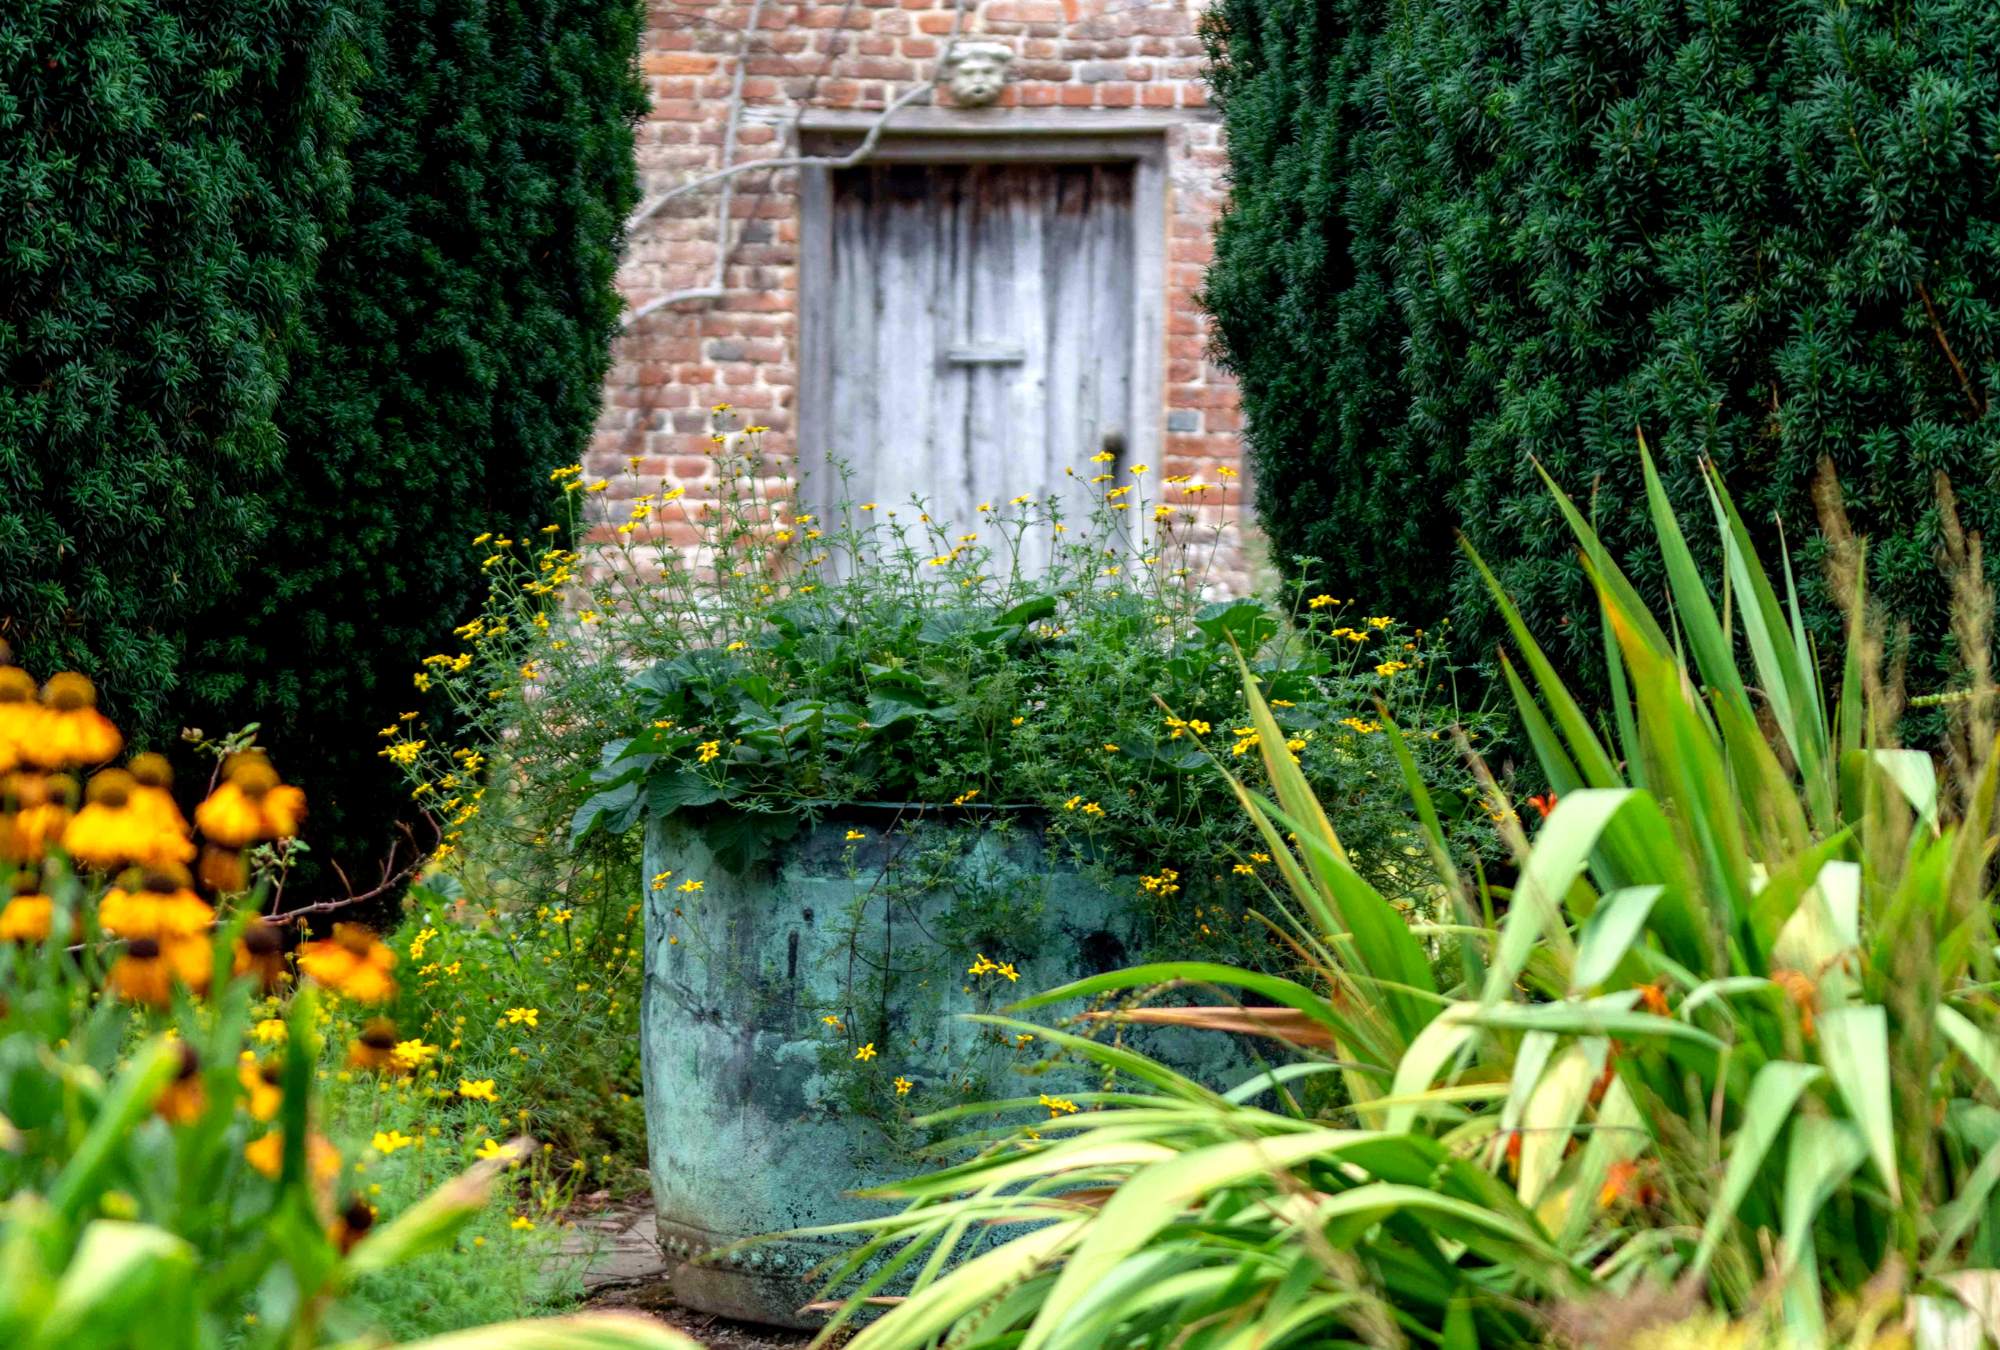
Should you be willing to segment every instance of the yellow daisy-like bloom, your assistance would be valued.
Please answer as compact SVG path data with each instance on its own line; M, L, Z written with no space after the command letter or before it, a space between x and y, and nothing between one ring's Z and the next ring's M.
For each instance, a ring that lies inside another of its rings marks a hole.
M913 1086L912 1081L900 1075L894 1080L893 1085L897 1096L904 1096L908 1094Z
M274 1057L260 1062L246 1050L239 1060L238 1079L246 1094L246 1106L254 1121L264 1122L273 1119L282 1105L282 1062Z
M332 939L301 944L297 953L298 966L312 979L362 1003L384 1003L393 997L397 987L389 972L396 963L396 955L381 943L370 929L358 924L336 923Z
M96 709L96 690L89 679L72 671L53 676L41 691L45 715L38 720L32 737L21 744L21 755L27 762L49 769L98 764L115 757L123 746L123 739L117 728Z
M399 1072L408 1073L424 1066L441 1052L441 1047L424 1043L420 1038L397 1042L391 1052L393 1065Z
M38 942L46 940L51 931L53 908L52 898L30 890L12 896L0 913L0 942ZM25 884L32 888L35 883L29 878Z
M460 1079L458 1092L461 1097L473 1100L496 1101L494 1080L484 1080L474 1081Z
M872 1042L859 1047L856 1052L854 1058L860 1061L866 1061L871 1060L876 1056L877 1052Z
M399 1131L393 1129L386 1132L376 1131L372 1141L372 1148L385 1155L389 1155L403 1148L412 1146L416 1141L411 1137L403 1134Z
M513 1144L501 1145L491 1138L487 1138L479 1148L475 1150L475 1156L482 1161L498 1158L515 1158L519 1152L518 1147Z
M108 891L98 906L99 925L108 932L127 939L148 938L159 940L193 939L204 936L213 920L213 909L169 871L147 872L141 886L132 892L119 887Z

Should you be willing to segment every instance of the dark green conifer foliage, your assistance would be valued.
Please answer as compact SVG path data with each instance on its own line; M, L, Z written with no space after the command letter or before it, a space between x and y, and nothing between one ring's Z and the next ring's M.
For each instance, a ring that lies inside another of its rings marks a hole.
M551 520L551 469L580 455L595 421L621 302L612 287L626 217L637 198L631 127L646 108L635 65L642 13L638 0L370 0L361 8L368 68L352 155L355 193L347 224L329 249L308 302L303 341L279 424L290 450L284 489L273 497L275 527L241 596L206 616L199 629L190 717L211 729L258 718L282 769L306 789L312 809L307 836L317 861L336 860L358 889L371 885L411 799L398 771L380 756L379 730L408 710L436 711L412 683L424 655L442 650L484 595L482 531L519 539ZM306 892L343 889L322 866L299 878Z
M1594 492L1599 529L1645 580L1655 568L1633 441L1644 430L1684 519L1707 517L1695 463L1710 456L1773 547L1780 515L1805 581L1816 585L1810 483L1823 456L1837 467L1857 529L1870 536L1877 592L1914 623L1913 679L1927 683L1944 667L1945 595L1935 562L1934 473L1950 474L1968 529L2000 528L1993 400L2000 322L2000 6L1977 0L1679 4L1678 0L1426 0L1372 11L1325 0L1224 0L1211 24L1237 200L1221 231L1209 296L1226 356L1242 378L1261 507L1283 565L1308 552L1313 583L1424 619L1451 611L1488 654L1496 634L1482 588L1452 551L1450 528L1463 528L1542 634L1568 633L1572 667L1596 668L1596 613L1533 462L1580 500Z
M9 0L0 6L0 634L38 675L74 667L98 678L109 706L130 729L159 731L176 683L185 617L231 583L269 519L259 495L283 456L272 418L286 375L284 347L346 181L339 149L351 120L352 26L331 0L96 0Z

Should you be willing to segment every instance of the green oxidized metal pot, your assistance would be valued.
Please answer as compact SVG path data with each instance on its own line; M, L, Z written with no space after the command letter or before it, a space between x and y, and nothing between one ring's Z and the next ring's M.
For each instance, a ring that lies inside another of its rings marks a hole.
M945 1162L942 1131L915 1130L909 1118L957 1101L1065 1096L1098 1087L1096 1077L1072 1062L1051 1066L1039 1041L959 1016L996 1011L1018 997L1133 963L1151 952L1132 882L1105 882L1053 858L1032 816L855 806L822 821L739 875L721 867L700 829L674 819L649 821L645 839L645 978L640 1017L645 1104L658 1230L678 1301L699 1310L778 1325L809 1326L821 1320L798 1310L820 1292L809 1272L852 1246L852 1238L787 1238L746 1251L713 1254L742 1238L881 1215L888 1207L851 1194ZM1231 1036L1153 1029L1127 1040L1206 1083L1234 1085L1256 1069L1254 1053ZM1079 1010L1080 1003L1032 1013L1043 1024Z

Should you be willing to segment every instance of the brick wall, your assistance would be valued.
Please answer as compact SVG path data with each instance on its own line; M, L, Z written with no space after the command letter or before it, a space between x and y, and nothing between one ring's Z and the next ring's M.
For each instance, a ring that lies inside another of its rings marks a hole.
M1203 47L1195 32L1201 0L966 0L961 36L1009 46L1016 60L998 108L978 114L1004 131L1013 120L1075 118L1083 125L1160 125L1167 153L1167 261L1165 287L1161 472L1210 484L1201 509L1222 532L1212 577L1218 594L1244 589L1247 569L1235 522L1242 480L1219 472L1237 466L1239 414L1233 382L1208 358L1208 323L1195 300L1211 250L1211 227L1225 190L1221 130L1200 80ZM708 408L726 402L765 426L775 474L792 452L798 382L797 270L800 225L797 174L781 169L734 178L722 297L677 302L635 320L616 344L603 417L585 468L614 479L636 458L641 478L671 477L696 501L709 494ZM930 79L955 21L949 0L860 0L823 4L766 1L747 40L736 162L798 154L799 120L817 110L878 110ZM738 0L655 0L641 62L653 105L638 133L639 166L646 198L720 167L732 93L753 7ZM709 286L716 258L719 188L713 186L678 198L635 227L618 283L634 309L669 292ZM889 127L939 116L927 91ZM656 525L664 544L688 545L686 525ZM934 102L948 110L951 94L940 86Z

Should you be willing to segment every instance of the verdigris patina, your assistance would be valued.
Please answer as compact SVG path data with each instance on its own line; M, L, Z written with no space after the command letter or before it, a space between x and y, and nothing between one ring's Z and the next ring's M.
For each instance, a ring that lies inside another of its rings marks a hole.
M646 1114L659 1233L679 1302L704 1311L780 1325L814 1325L799 1309L819 1292L807 1273L848 1248L839 1238L791 1238L717 1258L706 1254L748 1237L878 1215L885 1207L851 1192L913 1174L941 1160L941 1133L915 1130L909 1117L954 1101L1050 1096L1059 1103L1098 1084L1073 1065L1053 1065L1035 1039L958 1016L996 1010L1015 998L1128 964L1146 954L1145 922L1130 885L1054 860L1030 817L946 813L947 820L859 807L802 832L773 858L733 874L718 862L701 830L676 820L648 822L645 847L646 974L640 1014ZM1232 1037L1149 1029L1142 1048L1209 1082L1235 1082L1255 1071L1256 1056ZM1034 1014L1043 1023L1079 1009L1079 1003Z

